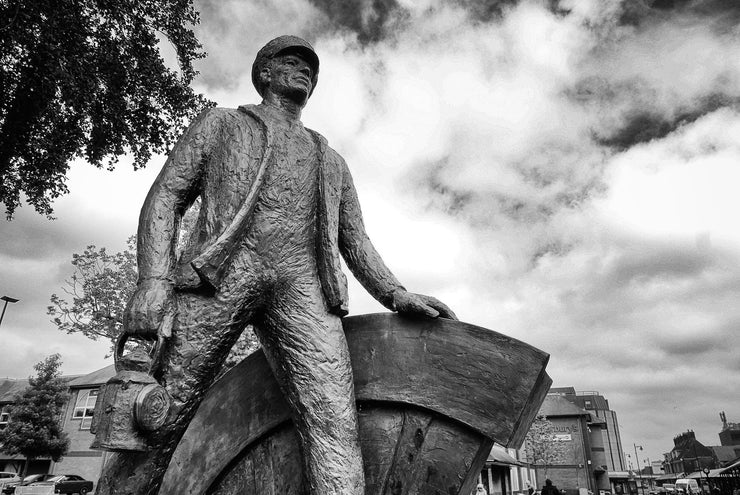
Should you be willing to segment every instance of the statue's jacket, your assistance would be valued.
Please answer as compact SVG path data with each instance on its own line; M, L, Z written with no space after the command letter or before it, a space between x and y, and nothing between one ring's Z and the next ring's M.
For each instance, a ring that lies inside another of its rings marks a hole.
M261 106L247 105L235 109L211 108L201 113L178 141L148 195L141 212L139 232L139 260L140 282L148 278L169 278L180 290L218 290L232 257L246 234L265 174L273 158L273 140L269 117ZM309 131L318 145L318 190L316 255L321 286L329 311L341 316L347 314L347 280L341 269L340 253L352 272L369 293L389 309L393 309L393 292L402 286L382 261L366 234L357 196L348 167L340 155L328 146L326 139L314 131ZM199 195L201 199L200 214L180 257L176 262L173 253L180 217Z

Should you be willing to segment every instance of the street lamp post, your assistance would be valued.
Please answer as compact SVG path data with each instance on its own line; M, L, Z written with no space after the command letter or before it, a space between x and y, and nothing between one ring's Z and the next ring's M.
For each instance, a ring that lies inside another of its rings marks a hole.
M19 300L6 295L1 297L0 296L0 300L3 300L4 302L2 313L0 313L0 324L1 324L7 307L8 303L15 303L19 301Z
M706 484L708 492L711 493L711 485L709 477L710 471L711 470L707 467L706 467L701 471L705 474L706 478Z
M642 474L642 470L641 470L639 461L639 457L637 453L638 446L641 451L644 448L640 445L633 444L636 460L636 463L638 471L638 473L640 481L640 487L643 494L644 495L644 490Z

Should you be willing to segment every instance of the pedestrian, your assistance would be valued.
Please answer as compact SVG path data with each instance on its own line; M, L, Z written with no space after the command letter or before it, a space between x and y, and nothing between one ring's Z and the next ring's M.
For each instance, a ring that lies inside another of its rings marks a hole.
M543 486L541 491L541 495L560 495L560 493L556 486L554 485L550 479L546 479L545 481L545 485Z
M483 484L479 483L476 488L475 495L488 495L488 494Z
M527 482L527 494L530 495L534 495L534 489L531 483L529 482Z

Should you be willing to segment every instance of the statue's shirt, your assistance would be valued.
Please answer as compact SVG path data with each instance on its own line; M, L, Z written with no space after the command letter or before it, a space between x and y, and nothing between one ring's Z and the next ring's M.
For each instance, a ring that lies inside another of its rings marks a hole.
M259 193L249 230L243 245L250 252L252 261L284 281L300 275L316 273L316 213L318 197L318 162L317 147L313 138L299 122L290 123L274 118L269 124L273 132L273 158L266 171L265 181Z

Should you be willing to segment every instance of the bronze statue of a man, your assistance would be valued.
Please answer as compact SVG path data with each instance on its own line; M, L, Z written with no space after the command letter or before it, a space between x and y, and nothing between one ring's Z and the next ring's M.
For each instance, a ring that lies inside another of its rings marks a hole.
M107 466L101 482L112 493L154 493L172 452L235 341L247 325L252 324L290 407L299 436L309 494L315 495L364 494L363 470L350 360L340 318L347 313L347 281L340 268L340 256L369 293L390 310L434 317L456 318L446 306L434 298L407 292L382 261L365 232L356 192L346 164L321 135L302 126L301 112L317 84L319 59L308 41L292 36L280 36L260 49L252 67L252 80L263 102L234 109L213 108L202 112L175 146L142 207L138 235L139 282L127 310L126 333L133 334L165 333L171 341L164 356L160 380L170 394L174 404L168 425L156 434L158 447L150 454L122 454ZM181 257L174 259L180 217L198 196L202 199L199 216ZM131 492L115 490L115 478L125 476L140 487Z

